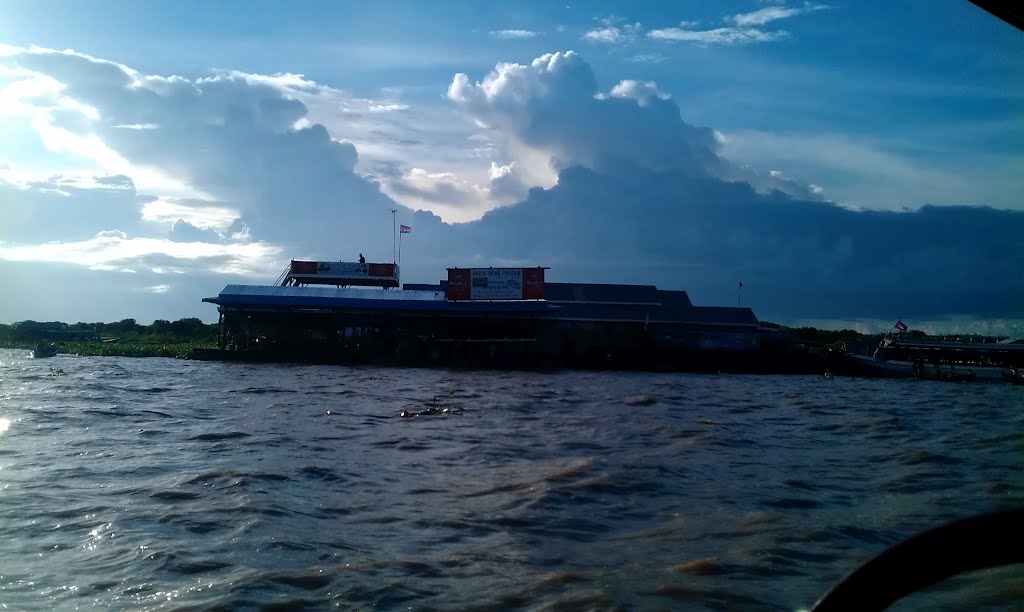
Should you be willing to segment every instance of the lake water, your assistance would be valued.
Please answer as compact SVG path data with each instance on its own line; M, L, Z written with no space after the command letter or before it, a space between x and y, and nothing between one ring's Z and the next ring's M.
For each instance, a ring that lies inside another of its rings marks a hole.
M540 373L226 364L153 359L59 357L32 361L26 351L0 350L0 604L6 609L175 609L187 607L498 610L511 609L691 609L796 610L809 607L834 581L889 545L940 522L979 512L1024 505L1024 387L809 377L572 372ZM1016 609L1024 592L1020 570L1003 569L957 580L901 603L901 609ZM422 411L434 405L448 413L402 418L401 411Z

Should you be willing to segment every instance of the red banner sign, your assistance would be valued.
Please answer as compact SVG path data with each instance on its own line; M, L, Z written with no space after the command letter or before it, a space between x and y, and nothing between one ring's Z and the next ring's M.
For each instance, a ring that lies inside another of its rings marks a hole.
M367 275L371 277L392 277L396 276L396 265L393 263L368 263L367 266Z
M471 269L448 269L448 280L446 292L446 299L451 300L471 300Z
M523 276L523 299L544 299L545 295L544 291L545 281L545 272L544 268L525 268L522 270Z
M317 262L313 261L304 261L292 260L290 271L293 274L316 274L317 270Z

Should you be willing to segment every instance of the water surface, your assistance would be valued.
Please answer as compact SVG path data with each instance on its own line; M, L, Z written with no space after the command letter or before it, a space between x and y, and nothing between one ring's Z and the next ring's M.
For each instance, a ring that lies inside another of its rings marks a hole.
M794 610L808 607L836 580L876 553L919 530L959 516L1024 504L1024 387L809 377L570 372L550 374L409 369L220 364L159 359L79 358L29 359L25 351L0 351L0 603L11 609L98 607L107 609L250 608L269 606L358 609L707 609ZM959 580L905 602L901 609L1011 609L1024 593L1020 571L1000 570ZM450 408L447 414L401 418L400 412L431 408Z

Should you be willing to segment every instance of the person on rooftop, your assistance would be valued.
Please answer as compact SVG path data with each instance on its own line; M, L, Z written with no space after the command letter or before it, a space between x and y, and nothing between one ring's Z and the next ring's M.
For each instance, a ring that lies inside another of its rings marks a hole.
M365 264L365 259L362 253L359 254L359 258L358 260L360 264Z

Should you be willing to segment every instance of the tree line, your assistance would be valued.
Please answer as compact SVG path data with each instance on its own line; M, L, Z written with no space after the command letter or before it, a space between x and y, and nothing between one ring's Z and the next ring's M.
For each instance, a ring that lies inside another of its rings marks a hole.
M8 344L44 340L54 341L75 339L80 340L112 340L141 343L184 343L199 344L216 343L218 336L218 324L204 324L200 319L192 317L171 321L159 319L148 325L142 325L132 318L110 323L76 323L23 321L10 325L0 323L0 341Z
M775 327L785 332L798 341L822 345L831 345L843 342L849 342L853 341L871 344L877 344L886 334L880 333L865 334L852 329L832 330L809 327L792 328L762 321L763 326ZM930 336L921 330L908 330L904 337L911 340L922 340L930 338L940 338L946 340L959 340L965 342L979 342L983 343L994 342L1005 339L1007 336L990 336L975 334L950 334L935 336Z

